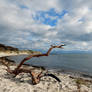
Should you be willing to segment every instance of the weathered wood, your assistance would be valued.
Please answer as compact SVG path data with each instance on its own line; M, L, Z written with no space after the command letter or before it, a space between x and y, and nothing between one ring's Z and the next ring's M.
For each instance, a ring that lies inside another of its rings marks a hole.
M21 61L21 63L17 66L16 70L18 70L24 63L26 61L32 58L33 57L38 57L45 56L49 56L50 53L53 48L62 48L64 47L61 47L65 45L55 46L51 45L51 49L50 47L48 51L46 52L48 53L42 54L32 55L25 58Z
M53 48L64 48L62 47L66 45L62 44L63 45L55 46L51 45L51 46L48 51L44 54L41 54L31 55L23 59L17 67L18 68L16 68L13 70L9 69L11 68L3 62L3 64L8 68L6 69L7 71L8 72L15 75L16 76L20 73L24 72L25 73L30 73L32 78L32 83L35 84L39 83L40 79L42 76L43 70L39 73L38 74L32 71L33 70L25 69L21 68L21 67L24 63L25 62L33 57L38 57L45 56L49 56L49 55Z

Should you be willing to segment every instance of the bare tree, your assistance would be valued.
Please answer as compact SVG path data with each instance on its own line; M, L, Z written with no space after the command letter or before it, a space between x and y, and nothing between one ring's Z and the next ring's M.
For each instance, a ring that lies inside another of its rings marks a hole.
M38 74L29 69L25 69L20 67L25 63L23 62L25 62L30 59L34 57L48 56L49 56L50 53L53 48L64 48L62 47L66 45L63 44L58 46L51 45L51 46L48 51L44 54L39 54L31 55L23 59L19 64L14 70L11 70L9 66L6 64L4 63L6 62L1 62L8 68L6 69L8 73L9 72L10 74L14 74L16 76L21 73L23 72L26 73L30 73L32 77L32 83L35 84L39 83L40 79L42 76L43 71L42 71L39 73ZM55 78L57 77L51 76ZM57 78L57 80L58 80L58 79Z

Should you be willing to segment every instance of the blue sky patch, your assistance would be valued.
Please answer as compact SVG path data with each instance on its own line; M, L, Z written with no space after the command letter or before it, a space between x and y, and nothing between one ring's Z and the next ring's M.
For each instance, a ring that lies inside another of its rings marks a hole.
M64 10L60 12L56 12L54 8L51 9L47 11L38 11L34 17L33 15L33 19L36 21L38 21L44 24L52 26L56 26L58 19L60 19L67 13L69 13L65 10Z
M28 7L24 5L20 5L18 6L22 9L28 9Z

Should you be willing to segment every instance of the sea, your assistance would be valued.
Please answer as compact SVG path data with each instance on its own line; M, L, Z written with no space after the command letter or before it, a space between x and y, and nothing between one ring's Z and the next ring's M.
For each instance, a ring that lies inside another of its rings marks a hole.
M31 59L25 62L27 64L29 64L35 66L44 66L45 68L54 69L60 70L63 69L67 70L76 71L88 73L92 75L92 54L58 54L60 55L54 54L56 55L52 55L40 57L34 57ZM26 55L20 55L18 56L13 56L7 57L10 59L16 61L16 63L20 63L23 59L24 58L28 56Z

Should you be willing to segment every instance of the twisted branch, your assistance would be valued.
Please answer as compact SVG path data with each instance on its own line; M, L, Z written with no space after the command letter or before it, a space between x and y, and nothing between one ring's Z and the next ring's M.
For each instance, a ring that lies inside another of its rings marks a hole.
M61 46L65 46L63 43L62 45L56 46L51 45L51 46L47 52L48 53L42 54L32 55L27 57L23 59L19 65L17 66L16 70L18 70L24 63L26 61L32 58L33 57L38 57L45 56L49 56L50 53L53 48L64 48Z
M11 70L9 66L8 66L4 63L3 63L7 68L7 72L8 72L15 75L16 76L20 73L24 72L25 73L30 73L32 77L32 81L34 85L35 84L39 83L41 77L43 72L43 70L38 74L37 75L34 71L33 73L32 70L26 69L21 68L21 67L24 63L25 62L33 57L38 57L45 56L49 56L49 55L53 48L64 48L62 47L66 45L63 44L58 46L51 45L51 46L48 51L44 54L41 54L31 55L23 59L17 67L18 68L16 68L13 70Z

